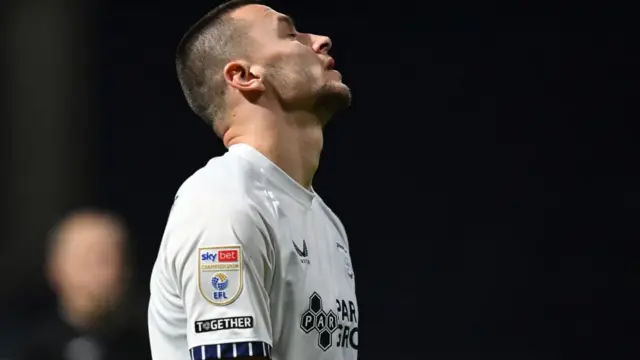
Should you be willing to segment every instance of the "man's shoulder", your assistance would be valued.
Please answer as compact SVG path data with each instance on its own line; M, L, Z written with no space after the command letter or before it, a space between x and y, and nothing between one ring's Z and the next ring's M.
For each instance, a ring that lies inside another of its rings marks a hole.
M61 319L58 312L52 309L47 309L47 311L41 311L28 329L24 334L24 338L17 341L16 345L18 354L17 359L34 359L43 352L49 351L50 358L55 359L62 355L62 350L64 346L78 334Z
M241 166L236 160L226 155L212 158L208 161L206 165L202 167L189 176L181 185L178 190L177 195L186 194L193 192L203 192L207 193L224 192L228 189L233 188L232 184L242 179L242 175L240 170Z
M182 184L176 194L169 219L169 224L177 222L182 224L188 222L194 225L199 222L206 225L214 219L230 221L243 220L247 218L256 218L257 212L255 193L251 176L243 163L237 159L229 156L223 156L211 159L208 164L197 171Z
M196 173L182 187L177 195L169 215L162 242L161 250L166 256L175 258L180 262L189 260L185 257L189 249L193 249L195 243L199 243L204 236L222 240L229 236L228 229L240 229L247 232L262 226L261 218L251 200L241 191L225 184L206 183L207 177L198 179L201 175Z
M186 179L179 188L176 197L187 197L192 196L201 197L205 196L216 197L224 197L251 196L254 192L255 185L260 182L260 173L246 159L229 152L222 156L212 158L206 165L199 169Z

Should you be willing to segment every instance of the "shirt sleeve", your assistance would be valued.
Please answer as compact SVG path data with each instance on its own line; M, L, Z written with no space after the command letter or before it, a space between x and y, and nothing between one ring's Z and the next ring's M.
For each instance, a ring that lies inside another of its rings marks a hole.
M186 314L187 339L191 360L230 359L241 357L263 357L270 358L272 342L268 289L271 283L273 264L273 250L265 222L255 209L241 205L236 201L207 201L206 197L174 206L174 212L178 213L172 230L181 241L177 242L181 247L175 260L176 278Z

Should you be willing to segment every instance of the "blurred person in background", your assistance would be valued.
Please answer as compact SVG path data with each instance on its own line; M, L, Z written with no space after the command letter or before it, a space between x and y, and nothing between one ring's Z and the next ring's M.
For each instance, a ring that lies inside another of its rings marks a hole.
M22 345L18 360L44 359L53 360L73 360L150 359L145 323L144 312L133 309L129 289L130 270L128 232L123 222L118 216L103 211L83 209L75 212L63 219L52 231L47 250L46 275L58 300L58 310L34 326Z

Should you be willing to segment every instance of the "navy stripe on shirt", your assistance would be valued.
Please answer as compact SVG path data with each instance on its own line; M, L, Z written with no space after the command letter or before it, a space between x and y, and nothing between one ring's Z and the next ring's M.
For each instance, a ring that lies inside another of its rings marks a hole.
M190 352L191 360L214 360L231 359L243 357L265 357L271 360L271 346L264 342L255 341L253 342L247 342L229 343L213 345L207 345L197 346L191 349Z

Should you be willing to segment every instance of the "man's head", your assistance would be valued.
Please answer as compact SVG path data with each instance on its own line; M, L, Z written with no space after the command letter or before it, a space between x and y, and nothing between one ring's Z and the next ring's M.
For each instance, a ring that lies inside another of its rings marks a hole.
M341 74L333 69L334 61L328 54L332 42L326 37L297 31L290 18L254 1L233 0L216 8L205 16L188 31L179 45L176 58L178 76L187 99L192 109L221 135L226 127L224 123L228 114L237 106L249 103L272 109L278 108L284 111L306 111L316 113L327 119L336 111L349 105L351 96L349 88L341 82Z
M126 229L122 221L114 215L94 210L79 210L64 218L52 231L47 256L47 275L65 310L75 317L95 322L121 302L127 279L127 236Z

